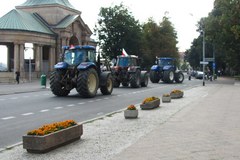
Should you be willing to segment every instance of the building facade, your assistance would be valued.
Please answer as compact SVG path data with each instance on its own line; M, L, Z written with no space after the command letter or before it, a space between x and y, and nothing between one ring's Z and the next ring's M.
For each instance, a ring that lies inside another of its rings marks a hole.
M2 17L0 19L0 45L3 45L7 47L7 71L3 72L0 72L0 82L10 82L15 80L15 71L20 71L21 78L24 80L28 80L30 75L29 73L31 70L31 78L39 78L43 74L49 74L53 69L54 64L59 60L62 52L62 46L69 45L92 45L96 46L96 43L90 39L92 33L88 26L84 22L81 17L81 12L77 10L66 0L27 0L24 4L19 5ZM27 42L28 43L32 44L33 59L27 59L24 55L30 48L26 47Z

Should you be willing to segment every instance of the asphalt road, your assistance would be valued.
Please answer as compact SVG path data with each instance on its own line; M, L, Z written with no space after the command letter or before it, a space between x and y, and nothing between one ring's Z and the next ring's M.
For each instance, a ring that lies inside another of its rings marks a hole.
M108 96L102 96L100 90L95 98L85 99L80 97L74 89L68 97L57 97L52 94L51 91L43 91L27 93L6 95L0 96L0 149L3 149L22 141L22 135L26 134L29 130L35 129L45 124L69 119L73 119L77 122L83 122L95 118L126 108L128 105L133 104L137 105L141 103L145 97L154 96L160 97L163 93L170 93L171 90L176 89L186 90L203 84L199 81L194 79L189 82L186 78L183 84L165 84L161 83L155 84L149 82L148 87L133 89L135 88L114 88L112 95Z

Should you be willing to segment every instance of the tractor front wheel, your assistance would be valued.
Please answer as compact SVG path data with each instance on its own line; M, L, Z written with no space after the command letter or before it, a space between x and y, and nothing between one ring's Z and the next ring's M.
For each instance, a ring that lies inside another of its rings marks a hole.
M100 89L103 95L110 95L112 93L113 87L113 81L111 75L108 75L106 79L106 84L105 85L100 87Z
M175 73L175 79L176 83L182 83L184 79L184 74L182 72L179 72Z
M166 83L173 83L174 79L174 73L171 69L170 71L164 71L163 77L163 81Z
M158 83L160 79L157 71L152 71L151 69L150 74L150 79L152 83Z

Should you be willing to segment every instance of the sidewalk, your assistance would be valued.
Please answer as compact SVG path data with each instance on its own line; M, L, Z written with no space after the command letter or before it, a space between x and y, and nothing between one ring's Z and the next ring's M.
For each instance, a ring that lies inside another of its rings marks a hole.
M45 86L41 86L40 79L38 80L34 80L31 82L20 82L19 84L15 83L17 84L12 83L8 84L10 83L0 83L0 95L13 94L28 92L32 92L39 91L46 89L50 88L49 87L49 81L47 81L47 85L45 89Z
M170 103L161 103L160 108L148 111L139 109L139 119L129 120L124 119L122 110L118 112L84 124L84 132L81 140L54 150L45 154L31 154L26 152L21 145L2 152L0 152L0 159L7 159L11 160L20 159L32 159L36 160L49 159L53 160L57 159L86 160L118 160L122 159L133 160L211 160L240 160L240 154L239 150L240 146L240 114L240 84L235 84L227 83L226 79L218 79L218 84L208 84L204 87L200 86L189 90L184 91L184 98L175 100Z
M213 89L203 98L201 98L185 108L164 124L158 127L140 140L116 156L113 160L127 159L130 160L201 160L240 160L240 124L239 126L240 118L239 114L240 112L240 86L223 85Z

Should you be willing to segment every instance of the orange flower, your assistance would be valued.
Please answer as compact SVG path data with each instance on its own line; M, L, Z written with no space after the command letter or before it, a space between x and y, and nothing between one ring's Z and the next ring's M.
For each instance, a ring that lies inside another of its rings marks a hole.
M71 126L73 126L77 124L75 121L71 120L65 120L67 121L60 122L44 125L43 126L39 128L28 132L27 135L36 135L41 136L55 132L59 130L67 128Z
M127 110L136 110L136 107L133 105L129 105L127 108Z

